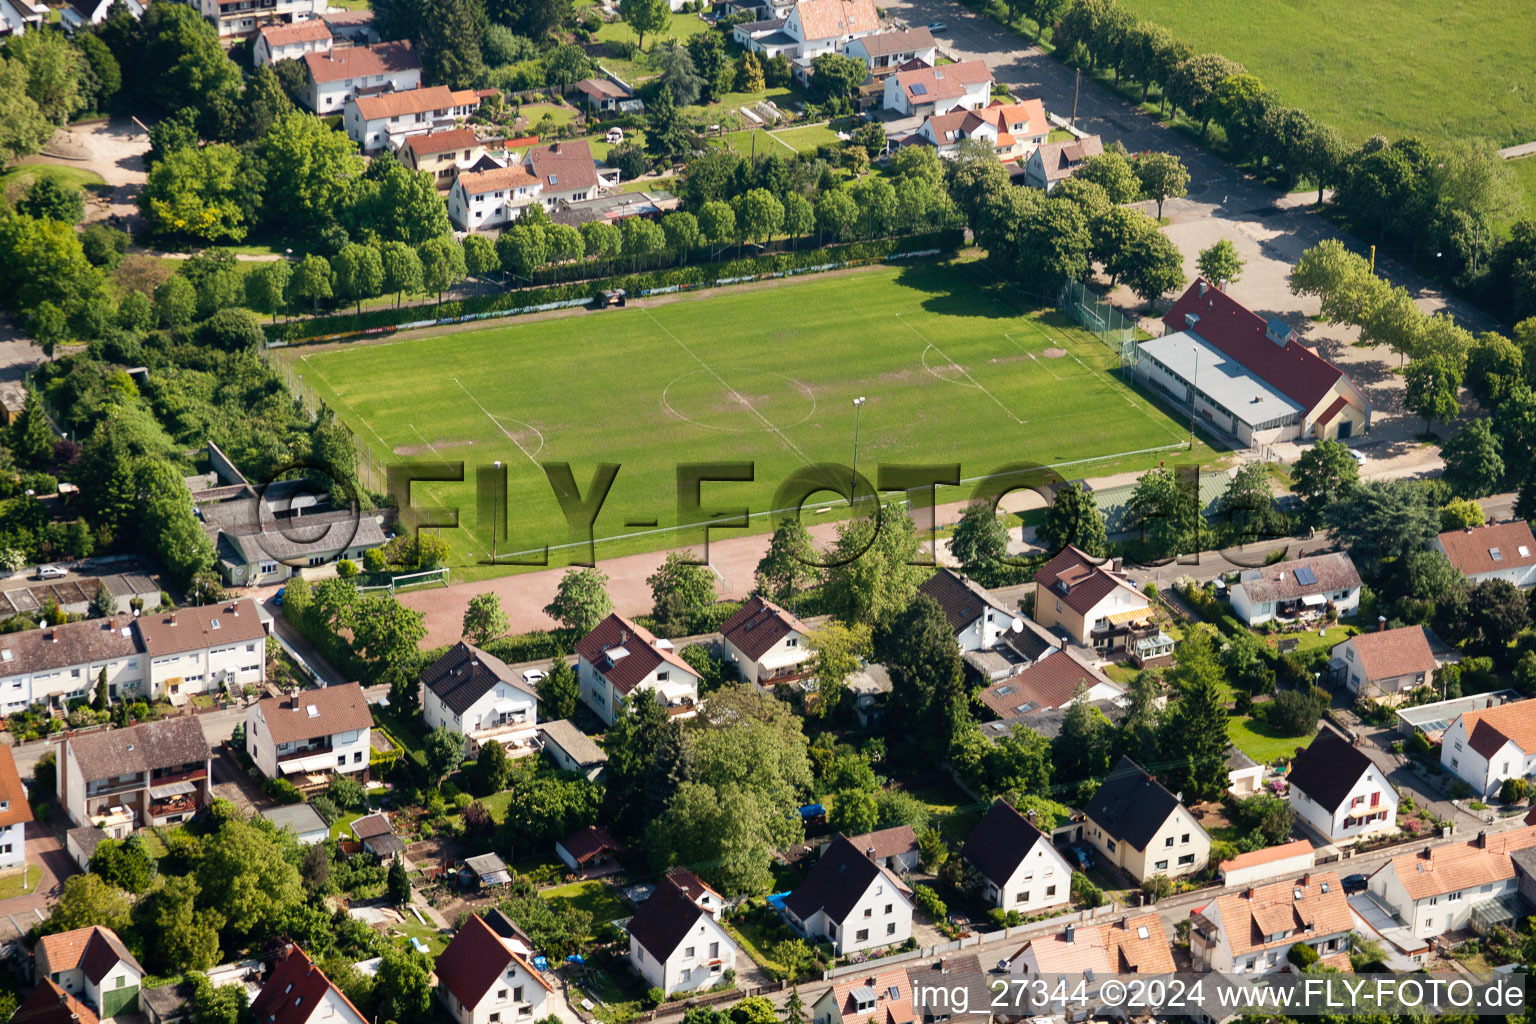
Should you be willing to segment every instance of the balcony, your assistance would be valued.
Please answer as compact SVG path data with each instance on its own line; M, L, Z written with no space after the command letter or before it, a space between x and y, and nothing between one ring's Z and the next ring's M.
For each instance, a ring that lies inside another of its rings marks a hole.
M183 782L199 782L207 778L207 770L204 765L197 768L183 771L167 772L157 772L152 775L150 783L151 788Z
M132 776L125 781L113 781L97 780L90 783L87 789L87 797L107 796L135 791L145 788L146 783L142 774Z

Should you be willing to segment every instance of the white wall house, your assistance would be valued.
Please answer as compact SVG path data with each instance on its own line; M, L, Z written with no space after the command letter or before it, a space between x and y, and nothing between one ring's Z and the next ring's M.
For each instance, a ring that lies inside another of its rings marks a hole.
M397 148L407 136L432 132L437 129L454 127L457 120L468 116L480 107L481 97L473 90L453 91L444 86L433 86L356 97L345 105L343 123L347 135L368 153Z
M1156 874L1174 878L1201 872L1209 860L1210 836L1178 798L1124 755L1085 807L1084 835L1107 861L1119 867L1139 883Z
M1395 857L1370 876L1368 890L1389 908L1397 919L1417 937L1426 938L1466 927L1475 907L1518 893L1519 883L1511 854L1536 846L1536 826L1528 826L1492 836L1483 831L1469 841L1426 847Z
M322 19L318 18L286 25L268 25L260 30L252 47L252 60L257 67L273 65L284 59L303 60L307 54L327 53L333 47L333 37L329 28Z
M73 0L61 9L61 22L69 33L89 25L100 25L105 21L114 0ZM145 6L138 0L123 0L126 8L134 20L143 16Z
M266 1024L366 1024L367 1020L320 968L312 963L304 952L292 945L285 956L275 965L258 995L250 1004L251 1019Z
M1332 842L1356 839L1361 836L1396 829L1396 814L1399 798L1394 788L1367 755L1333 731L1325 729L1295 758L1289 776L1291 805L1297 816Z
M1242 570L1237 583L1230 588L1230 600L1237 617L1250 627L1273 619L1293 619L1320 614L1331 604L1340 616L1350 616L1358 611L1361 581L1353 562L1346 553L1329 553L1291 560L1259 568Z
M408 39L365 46L330 47L306 54L303 58L307 79L304 95L305 105L313 112L323 116L339 112L355 97L417 89L422 83L420 62Z
M844 43L841 49L843 55L864 62L873 76L882 76L913 60L919 60L930 65L937 64L937 47L930 31L922 26L904 30L892 30L856 37Z
M370 762L372 717L360 684L350 683L297 692L287 696L267 698L248 707L246 718L246 750L258 767L269 778L287 777L298 786L325 785L330 774L358 774L366 781Z
M801 677L812 653L808 644L810 628L795 616L761 596L753 595L721 628L726 659L734 664L742 679L766 688Z
M826 939L839 955L903 943L910 937L913 905L908 890L892 872L879 867L845 837L840 836L829 845L803 882L784 901L785 916L793 928L814 941Z
M116 617L55 625L0 636L0 701L6 714L18 712L37 702L48 701L62 706L65 701L84 697L93 691L102 670L106 670L110 697L143 695L147 661L129 616Z
M1401 702L1413 691L1433 683L1438 664L1423 625L1412 625L1390 630L1384 629L1351 637L1331 649L1329 667L1334 678L1342 678L1349 690L1358 697L1392 705Z
M25 827L33 818L27 792L20 778L9 746L0 748L0 871L22 867L26 862Z
M1506 778L1527 778L1536 772L1536 700L1520 700L1481 710L1464 712L1455 719L1442 736L1441 762L1443 766L1482 796L1496 795Z
M949 568L941 568L919 586L919 592L933 598L941 607L962 651L969 652L991 649L1010 631L1015 614L990 596L987 590L968 577Z
M446 728L465 737L467 756L474 756L483 742L501 742L504 746L531 748L535 740L538 699L536 689L502 661L462 639L421 673L421 703L424 720L430 729Z
M927 116L940 115L956 110L978 110L990 103L993 80L992 72L983 61L976 60L897 72L885 78L882 107L903 116Z
M781 28L774 35L782 34L786 41L774 48L774 52L808 61L818 55L837 52L851 39L880 32L878 13L872 0L800 0L786 14ZM746 45L753 49L760 49L761 44L749 36Z
M437 998L453 1019L461 1024L526 1024L547 1015L551 985L527 961L513 938L501 935L480 915L470 915L436 962Z
M188 696L203 693L241 694L246 687L261 687L266 681L266 631L253 600L247 598L211 605L195 606L137 617L135 624L149 660L150 692L156 699L169 699L173 704L184 703Z
M506 167L459 173L447 197L450 220L463 229L471 231L501 226L517 219L528 206L538 202L548 212L568 203L585 201L601 194L601 185L588 141L574 140L530 148L520 159Z
M176 716L122 728L66 735L59 743L57 761L58 802L76 826L95 824L113 838L123 839L139 828L174 824L187 820L212 799L209 785L211 750L196 717Z
M721 924L670 878L664 878L638 908L627 926L630 936L630 964L650 987L659 988L669 995L710 988L723 982L724 971L735 969L737 946Z
M999 909L1016 911L1027 916L1069 902L1072 868L1044 833L1006 802L998 799L971 833L961 855L979 871L986 883L985 899Z
M0 0L0 38L11 35L21 36L30 30L36 30L44 26L50 8L41 3L32 3L28 0Z
M637 692L647 695L669 707L675 715L692 715L698 700L699 676L675 651L669 641L657 638L649 631L616 614L611 614L577 643L579 692L582 700L604 723L612 725L619 709Z
M196 4L206 18L213 21L221 37L249 36L265 25L306 21L323 15L328 9L328 0L197 0Z
M1536 585L1536 540L1528 523L1521 519L1507 522L1490 524L1480 527L1442 533L1431 543L1432 548L1442 551L1472 584L1494 579L1503 579L1525 590Z
M145 971L113 930L104 927L92 926L53 934L40 939L34 954L38 978L47 978L94 1009L100 1018L133 1013L139 1009L138 997Z

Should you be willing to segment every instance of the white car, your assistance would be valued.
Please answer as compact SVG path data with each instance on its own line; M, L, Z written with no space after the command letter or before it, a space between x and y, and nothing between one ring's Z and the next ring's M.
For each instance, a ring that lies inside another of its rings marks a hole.
M1363 466L1368 460L1368 456L1364 453L1356 449L1350 448L1349 451L1351 456L1354 458L1358 465Z
M947 23L940 21L936 21L927 26L928 30L932 33L947 31Z
M612 127L606 132L605 141L609 144L619 144L623 142L624 138L623 130L619 127Z
M68 573L66 569L51 565L43 565L38 567L35 578L41 580L61 579L67 577Z
M529 669L522 672L522 680L527 684L532 685L536 685L546 678L546 672L535 669Z

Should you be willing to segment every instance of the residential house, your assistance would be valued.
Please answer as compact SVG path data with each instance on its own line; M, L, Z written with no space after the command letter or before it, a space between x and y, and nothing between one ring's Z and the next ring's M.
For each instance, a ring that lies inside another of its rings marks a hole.
M514 942L499 933L479 915L470 914L438 958L435 967L437 998L455 1021L465 1024L514 1024L534 1021L546 1016L552 987L540 972L534 969Z
M266 698L248 707L246 718L246 752L268 778L286 777L301 788L325 786L333 774L356 774L364 782L368 777L371 747L372 716L359 683L349 683L296 692L286 696Z
M608 865L623 853L623 848L604 828L597 826L588 826L555 843L556 856L580 877L586 877L588 873Z
M459 173L473 169L482 163L490 164L485 148L472 128L455 128L406 138L398 154L401 163L410 169L431 174L440 189L450 187Z
M1131 916L1106 924L1070 923L1058 930L1031 939L1005 961L1009 974L1029 979L1052 975L1077 975L1092 979L1117 974L1172 974L1176 969L1172 957L1171 946L1159 915L1148 913ZM1052 1010L1059 1014L1065 1007L1059 1002L1034 1008L1039 1011Z
M965 575L946 568L940 568L919 586L918 592L934 599L940 606L962 652L993 648L1013 627L1015 614L990 596L987 590Z
M359 95L345 104L343 122L347 135L369 155L383 149L397 149L406 137L456 127L456 122L478 110L483 96L474 90L452 90L443 85L408 89L371 95Z
M1275 882L1217 896L1191 915L1190 954L1197 969L1232 974L1265 974L1288 968L1287 955L1292 946L1302 942L1317 951L1323 964L1348 971L1349 934L1353 928L1350 907L1336 872L1313 872L1296 879Z
M1078 643L1107 656L1125 652L1133 640L1159 632L1153 621L1153 611L1147 596L1130 584L1120 569L1120 561L1097 562L1075 546L1069 545L1035 572L1036 594L1034 617L1043 627L1062 630Z
M0 746L0 872L23 867L26 863L25 829L27 823L34 820L27 792L18 773L11 746Z
M910 825L902 825L850 837L850 842L876 864L901 876L914 872L919 868L920 854L915 829Z
M1381 770L1364 752L1330 729L1324 729L1293 761L1287 779L1290 785L1290 803L1298 818L1335 843L1378 832L1395 831L1398 795Z
M937 64L937 47L930 30L922 26L903 30L889 30L851 38L841 46L842 55L865 62L871 77L881 78L892 73L896 68L913 60L919 60L931 66Z
M1256 793L1261 786L1265 770L1265 766L1256 762L1234 746L1228 745L1226 765L1228 772L1228 792L1240 798Z
M1210 836L1179 799L1127 756L1123 756L1085 807L1086 821L1085 835L1107 861L1119 867L1139 883L1156 874L1172 878L1193 874L1203 869L1209 861Z
M1063 651L1028 666L1013 676L988 686L980 694L985 706L1003 720L1019 719L1029 726L1029 716L1041 711L1066 710L1081 694L1090 702L1108 701L1123 702L1127 690L1096 669L1082 662L1070 652Z
M1016 103L995 100L985 107L976 110L962 109L928 117L918 129L915 138L934 146L941 157L951 158L958 154L961 142L971 138L989 145L999 160L1008 163L1027 158L1046 142L1050 129L1042 103L1038 98Z
M45 624L40 628L0 636L0 700L7 715L23 710L35 703L46 702L62 709L67 702L90 694L105 671L111 697L145 694L146 660L130 616L112 617L60 624Z
M882 107L901 116L927 117L944 114L957 109L976 110L986 106L991 97L993 78L990 68L982 60L969 60L946 65L899 70L885 78Z
M839 955L904 943L911 935L913 905L907 888L891 870L880 867L844 836L839 835L827 848L801 884L786 897L782 906L792 927L813 941L825 939Z
M913 1004L913 985L905 970L898 967L880 971L877 965L872 965L867 972L847 974L834 980L832 986L811 1005L812 1024L868 1024L871 1020L881 1024L913 1024L917 1020Z
M784 30L788 15L775 15L759 20L739 23L731 27L734 41L745 49L755 52L763 59L770 59L781 55L793 60L800 43Z
M189 696L204 693L242 694L247 687L262 687L266 681L266 628L261 620L256 603L248 597L208 605L194 606L136 617L134 625L149 663L148 691L154 699L168 699L173 704L184 704Z
M459 174L448 194L449 218L462 229L471 231L495 227L514 221L528 205L539 202L548 212L572 203L584 202L600 194L601 184L588 142L584 139L531 147L517 162L507 166Z
M1506 779L1527 777L1536 772L1536 700L1519 700L1480 710L1469 710L1458 715L1444 733L1441 740L1441 764L1453 774L1467 783L1477 795L1485 797L1495 795Z
M1028 156L1024 165L1025 184L1048 192L1075 173L1089 159L1103 154L1102 138L1096 134L1057 142L1046 142L1037 146Z
M323 817L309 803L301 802L260 810L261 816L279 829L290 829L301 846L318 845L329 838L329 826Z
M610 79L604 78L586 78L573 83L569 91L579 92L590 110L597 113L618 111L621 103L632 98L633 94L632 90Z
M670 641L656 637L650 631L616 614L611 614L577 643L579 689L582 700L605 724L612 725L618 711L633 693L647 693L669 708L671 715L693 715L698 699L699 676L675 651Z
M1352 637L1334 646L1330 652L1330 673L1344 681L1349 690L1359 698L1394 705L1404 700L1411 691L1432 684L1438 665L1426 630L1421 624L1388 630L1384 628Z
M211 803L210 781L211 749L195 716L178 716L126 727L67 736L59 744L57 759L58 802L76 826L95 824L113 838L124 839L137 828L175 824L189 819L198 809Z
M536 737L538 697L536 689L502 660L461 639L421 672L421 708L426 725L431 729L445 728L464 736L467 756L475 756L483 742L491 741L532 753Z
M252 48L252 60L256 67L270 66L284 59L304 60L309 54L325 54L333 48L334 39L330 29L322 19L312 19L291 24L265 26L258 32Z
M250 1004L250 1019L261 1024L368 1024L367 1020L319 967L312 963L303 951L294 946L273 967L259 993Z
M805 675L805 665L812 655L808 643L810 628L794 615L760 596L753 595L721 627L726 660L732 662L743 679L766 689L778 684L798 680Z
M1482 929L1513 917L1507 908L1520 889L1512 854L1536 846L1536 826L1527 826L1493 835L1481 831L1474 839L1437 846L1426 845L1421 849L1395 857L1370 876L1368 888L1415 937L1426 938L1480 924Z
M673 868L666 873L664 879L680 889L702 910L717 919L724 908L725 901L722 895L687 868Z
M734 26L733 35L742 46L765 57L784 55L794 60L807 62L821 54L839 52L846 43L855 38L873 35L880 31L879 16L873 0L801 0L783 12L763 21ZM772 29L764 30L764 26L774 22Z
M1205 425L1246 445L1313 438L1348 439L1369 429L1373 407L1363 391L1339 368L1302 343L1292 328L1278 317L1265 318L1238 303L1221 287L1198 277L1164 317L1164 335L1140 343L1136 373L1186 410L1194 397L1194 411Z
M46 979L92 1008L100 1018L138 1011L138 996L145 971L113 930L99 926L91 926L42 936L33 953L38 979Z
M26 31L39 29L45 24L50 9L42 3L33 3L28 0L0 0L0 38L23 35Z
M538 734L544 751L560 770L580 773L593 780L602 774L607 762L607 755L591 738L568 720L562 719L554 722L541 723L538 727Z
M249 37L263 25L301 22L324 15L328 6L328 0L196 0L196 4L205 18L213 22L220 37Z
M726 970L734 971L737 955L737 945L715 916L699 906L694 897L668 877L664 878L641 904L626 926L630 936L630 965L651 987L660 989L669 996L709 988L721 983Z
M303 97L304 106L322 116L341 112L353 98L419 89L422 81L420 61L409 40L399 40L367 46L329 47L303 56L307 79Z
M913 990L914 1020L927 1024L992 1024L991 1008L972 1001L969 1007L956 1007L948 997L955 984L983 980L987 973L977 953L950 953L929 961L920 961L908 967L909 983Z
M1232 608L1239 620L1252 627L1274 619L1289 620L1322 614L1330 606L1341 616L1350 616L1358 610L1361 584L1360 576L1347 553L1335 552L1284 561L1263 567L1242 570L1237 583L1231 585L1229 592Z
M336 39L345 39L360 45L366 45L378 41L378 34L374 26L375 18L373 10L349 9L328 9L319 15Z
M1219 876L1226 888L1244 887L1257 882L1308 871L1316 865L1316 852L1311 841L1303 838L1288 843L1240 854L1219 864Z
M10 1024L99 1024L99 1018L89 1007L48 978L42 978L27 998L23 1000L10 1019Z
M1528 589L1536 585L1536 540L1528 523L1523 519L1440 533L1430 545L1445 554L1454 566L1473 584L1493 579L1503 579L1522 589Z
M1005 801L998 799L971 832L960 855L980 873L985 882L984 899L995 907L1027 916L1069 903L1072 868L1044 833L1037 826Z
M72 33L83 27L103 24L106 19L114 0L70 0L70 2L60 9L61 23L68 32ZM134 19L142 17L146 6L138 0L123 0L124 6Z

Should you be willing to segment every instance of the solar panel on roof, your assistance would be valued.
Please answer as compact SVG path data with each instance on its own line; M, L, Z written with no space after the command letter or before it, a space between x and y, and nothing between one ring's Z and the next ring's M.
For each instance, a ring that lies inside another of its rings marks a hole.
M1311 585L1317 582L1314 572L1311 567L1302 567L1293 571L1294 576L1298 584L1303 585Z
M926 95L926 85L922 83L917 83L912 86L912 91L914 95Z

